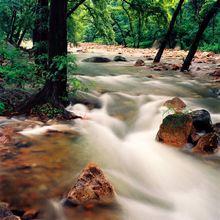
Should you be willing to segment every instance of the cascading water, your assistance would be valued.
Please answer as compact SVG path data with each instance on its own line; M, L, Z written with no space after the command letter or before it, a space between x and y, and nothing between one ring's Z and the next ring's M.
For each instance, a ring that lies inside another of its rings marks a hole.
M155 139L160 124L164 116L164 111L161 107L166 100L176 96L180 97L186 102L190 109L205 108L210 111L214 122L220 121L220 100L209 95L208 90L209 85L200 84L194 79L190 79L177 74L176 77L160 74L155 79L147 77L146 70L117 64L84 64L80 65L78 78L84 82L91 85L92 92L102 104L102 108L89 110L85 105L77 104L66 108L76 114L83 116L86 120L76 120L64 125L53 125L24 130L22 134L30 137L41 135L48 130L76 131L80 133L79 137L71 139L53 139L53 144L48 140L35 149L42 155L41 149L45 150L45 146L49 145L46 149L46 154L51 155L51 163L65 163L66 169L63 175L53 177L60 180L54 186L58 186L63 182L68 186L72 181L71 177L77 176L81 169L89 162L95 162L101 167L110 179L117 193L117 199L121 209L118 219L131 220L199 220L220 220L220 210L218 206L220 199L220 191L219 187L220 175L216 168L219 168L219 155L211 156L208 161L158 143ZM116 219L114 218L99 218L95 215L91 217L79 216L80 219ZM54 209L59 210L56 203L53 203Z

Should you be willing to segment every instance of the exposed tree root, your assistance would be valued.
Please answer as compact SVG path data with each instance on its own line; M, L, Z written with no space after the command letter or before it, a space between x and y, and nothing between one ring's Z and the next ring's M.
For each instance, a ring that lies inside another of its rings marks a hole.
M33 109L36 107L41 106L45 104L50 104L53 108L58 109L59 109L59 116L56 118L68 120L80 118L82 117L75 115L75 114L70 112L65 109L65 105L55 96L51 96L49 99L48 96L50 94L45 93L44 89L42 90L36 94L33 95L26 99L26 100L15 107L15 113L14 111L13 115L20 115L24 114L29 115L33 114ZM34 114L38 115L37 114L36 111Z

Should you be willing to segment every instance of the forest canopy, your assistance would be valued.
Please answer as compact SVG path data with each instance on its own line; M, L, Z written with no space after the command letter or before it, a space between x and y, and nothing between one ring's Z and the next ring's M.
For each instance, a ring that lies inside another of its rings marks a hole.
M77 1L68 1L68 40L75 44L78 42L95 42L107 44L117 44L130 47L145 48L154 46L158 46L165 35L174 11L179 1L177 0L86 0L79 0ZM11 0L1 0L0 15L0 34L1 38L7 37L19 46L24 38L28 40L32 38L32 31L36 20L37 0L21 0L17 1ZM183 49L188 49L198 29L200 23L205 13L211 8L215 0L186 0L183 5L168 44L171 49L177 46ZM210 23L203 36L199 48L202 50L207 50L215 52L220 52L220 41L219 37L220 31L220 15L218 14Z

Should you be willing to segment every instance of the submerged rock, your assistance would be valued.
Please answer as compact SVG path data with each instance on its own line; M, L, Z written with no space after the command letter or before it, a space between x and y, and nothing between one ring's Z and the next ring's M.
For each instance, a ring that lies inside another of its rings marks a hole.
M20 218L14 215L13 214L10 210L9 207L10 206L6 203L0 202L0 219L3 220L21 220Z
M93 57L87 58L81 61L85 62L89 62L100 63L105 63L110 62L112 61L108 58L104 57L100 57L96 56L98 57Z
M203 131L207 132L207 133L212 131L213 129L212 122L210 114L207 110L201 109L203 110L197 110L190 113L191 116L193 120L193 125L197 132L201 132Z
M67 196L67 200L65 203L73 206L82 205L88 206L92 205L99 204L105 205L114 203L115 197L115 192L112 185L110 183L106 178L103 172L97 165L93 164L89 164L82 172L78 178L75 184L68 194Z
M158 133L157 136L158 141L162 142L169 145L177 147L182 147L188 143L188 139L190 135L193 128L193 123L192 119L189 115L185 114L171 114L173 115L168 115L163 121L161 125Z
M70 96L70 103L73 105L79 103L83 104L90 108L90 109L95 108L101 108L102 106L102 104L99 98L91 94L85 92L79 91L77 91L75 95L74 93L74 96Z
M176 112L182 112L186 107L186 105L180 98L176 97L170 100L168 100L164 103L164 107L165 106L170 109L172 109Z
M218 148L219 140L219 136L214 133L210 133L208 134L207 134L201 137L198 142L196 146L193 148L193 152L197 153L208 154L212 154L216 152Z
M127 59L125 57L121 56L117 55L119 56L115 56L113 60L116 62L121 62L119 61L123 62L127 62Z
M138 66L136 67L141 66L145 66L145 62L141 59L138 59L135 64L134 66Z

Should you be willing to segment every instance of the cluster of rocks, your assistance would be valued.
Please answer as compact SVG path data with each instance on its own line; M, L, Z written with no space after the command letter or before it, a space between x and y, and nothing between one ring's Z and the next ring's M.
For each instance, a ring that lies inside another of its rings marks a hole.
M194 111L188 113L184 113L184 109L186 108L186 104L182 100L178 98L171 99L164 103L165 106L173 110L175 113L171 114L164 118L157 135L157 140L168 145L181 148L188 145L192 146L192 151L196 153L207 154L212 154L218 151L220 144L220 123L214 124L212 122L210 114L208 111L203 109Z

